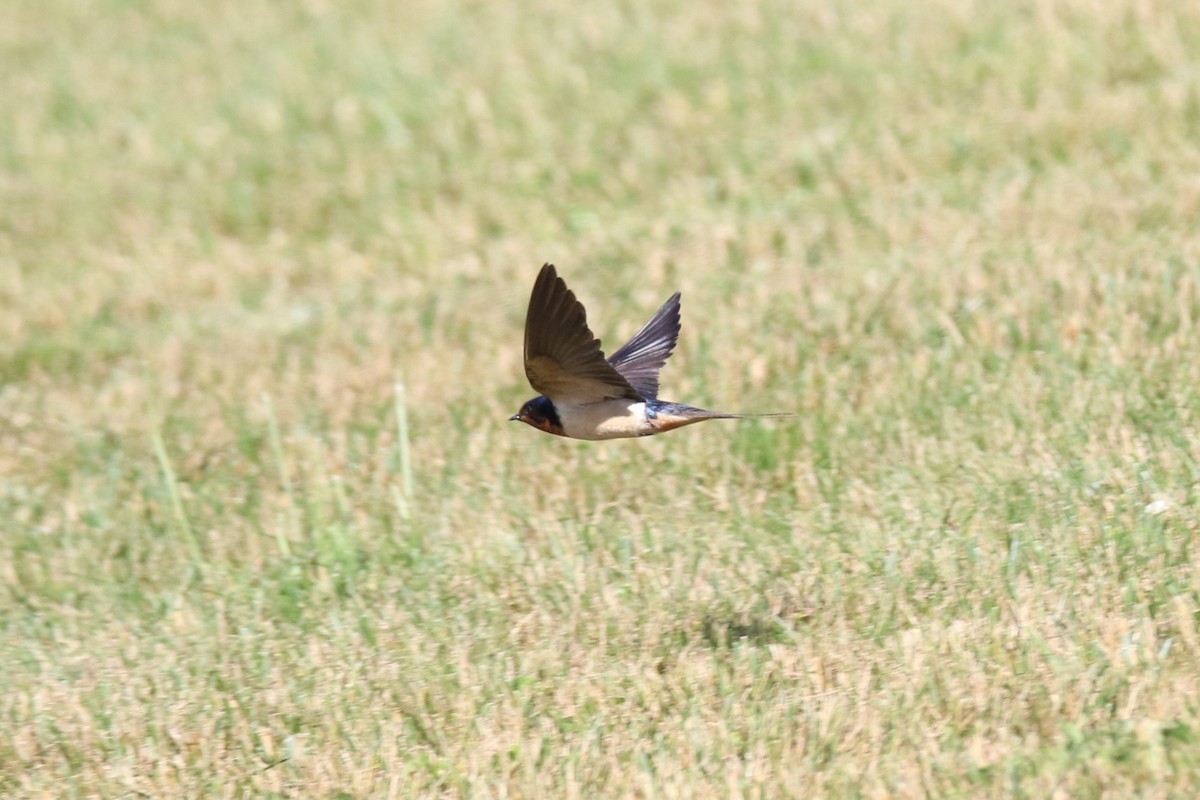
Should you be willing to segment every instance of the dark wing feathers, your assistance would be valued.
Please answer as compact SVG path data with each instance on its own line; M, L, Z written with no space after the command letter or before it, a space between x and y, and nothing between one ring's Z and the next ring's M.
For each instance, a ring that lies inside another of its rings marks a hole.
M674 350L681 326L680 296L678 292L669 298L653 317L622 347L608 359L611 364L644 398L656 400L659 388L659 373Z
M585 309L557 274L553 264L544 264L532 291L526 322L524 351L526 376L535 390L557 402L584 403L597 402L610 398L643 399L638 391L605 358L599 342L587 326Z

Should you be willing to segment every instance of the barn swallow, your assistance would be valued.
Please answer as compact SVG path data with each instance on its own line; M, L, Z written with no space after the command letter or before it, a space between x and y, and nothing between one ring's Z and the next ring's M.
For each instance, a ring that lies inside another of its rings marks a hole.
M549 262L543 266L534 284L526 319L523 365L529 382L540 395L526 402L509 421L521 421L543 432L575 439L596 440L649 436L705 420L787 415L755 415L717 412L658 399L659 373L674 349L680 330L680 293L674 293L632 339L607 359L586 321L586 311Z

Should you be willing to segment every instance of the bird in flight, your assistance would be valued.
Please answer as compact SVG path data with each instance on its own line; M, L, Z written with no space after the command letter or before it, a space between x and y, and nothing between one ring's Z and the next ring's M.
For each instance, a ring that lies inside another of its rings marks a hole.
M540 395L526 402L509 421L520 421L547 433L576 439L595 440L648 436L706 420L766 416L792 416L787 414L738 414L712 411L658 399L659 373L674 349L680 330L680 295L677 291L627 343L607 359L587 323L585 309L557 273L553 264L544 264L534 284L526 319L523 365L529 382Z

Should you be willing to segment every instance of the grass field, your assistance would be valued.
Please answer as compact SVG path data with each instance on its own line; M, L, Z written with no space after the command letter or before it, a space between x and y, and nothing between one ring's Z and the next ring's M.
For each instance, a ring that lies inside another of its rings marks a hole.
M1191 797L1200 785L1200 6L1163 0L763 2L231 2L8 0L0 21L0 793L15 798L733 797ZM556 262L611 350L677 289L683 292L684 335L663 377L663 397L724 410L799 412L798 419L713 423L646 440L573 443L505 421L528 396L520 353L528 290L542 261Z

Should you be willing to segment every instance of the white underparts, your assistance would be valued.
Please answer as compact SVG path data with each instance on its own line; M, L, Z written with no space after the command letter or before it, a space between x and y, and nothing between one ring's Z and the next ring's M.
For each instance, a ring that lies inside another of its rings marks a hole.
M658 431L646 416L646 406L644 402L625 399L617 399L580 405L555 404L564 432L570 437L579 439L596 440L642 436Z

